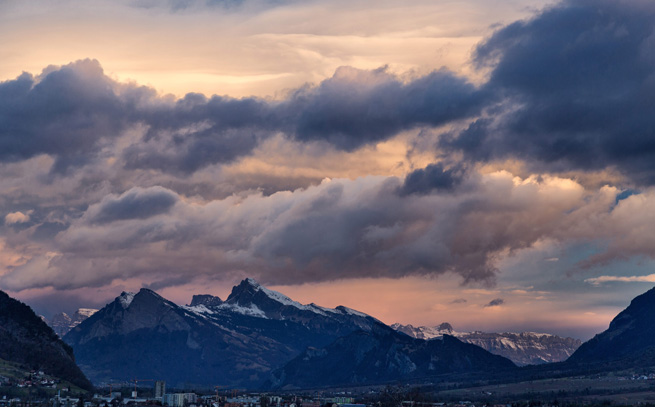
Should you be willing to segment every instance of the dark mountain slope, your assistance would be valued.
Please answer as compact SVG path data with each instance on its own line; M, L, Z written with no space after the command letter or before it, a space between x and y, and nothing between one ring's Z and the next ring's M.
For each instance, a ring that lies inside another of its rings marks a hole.
M0 359L18 363L29 369L42 370L48 374L70 382L88 391L93 387L75 363L72 348L59 339L55 333L41 318L36 315L30 307L10 297L0 290Z
M445 335L440 339L426 341L413 338L385 326L380 326L368 332L357 331L339 339L322 349L310 348L280 369L274 372L267 386L273 388L314 388L345 385L377 384L392 381L416 379L453 373L496 372L517 370L516 366L509 360L497 355L493 355L478 346L466 344L451 336Z
M566 362L574 364L608 362L626 358L631 359L641 364L655 365L655 360L652 356L655 352L655 287L645 293L633 299L629 306L612 320L608 329L581 345L578 349ZM643 354L644 359L638 361Z

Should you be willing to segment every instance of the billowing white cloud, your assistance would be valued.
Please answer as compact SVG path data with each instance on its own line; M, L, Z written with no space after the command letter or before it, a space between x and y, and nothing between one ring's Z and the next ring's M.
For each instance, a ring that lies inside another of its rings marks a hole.
M17 212L13 212L6 215L5 218L5 224L9 225L13 224L17 224L29 222L30 220L30 215L33 211L28 211L25 213L18 211Z

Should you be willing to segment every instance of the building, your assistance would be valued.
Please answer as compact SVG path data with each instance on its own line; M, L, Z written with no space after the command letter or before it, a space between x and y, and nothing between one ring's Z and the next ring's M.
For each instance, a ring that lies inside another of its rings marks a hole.
M177 393L173 394L165 394L163 398L162 403L171 407L183 407L190 404L197 402L197 395L194 393Z
M166 385L165 381L156 381L155 384L155 390L154 397L159 400L163 400L163 398L166 393L165 389Z

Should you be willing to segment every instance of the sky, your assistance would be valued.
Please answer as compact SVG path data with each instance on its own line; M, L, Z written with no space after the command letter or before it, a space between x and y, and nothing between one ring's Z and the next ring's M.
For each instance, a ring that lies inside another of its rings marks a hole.
M189 302L193 294L213 294L225 299L238 281L248 276L301 302L356 308L385 322L432 326L448 321L457 330L546 332L586 339L605 329L614 316L655 283L655 4L645 0L415 0L317 0L23 1L0 0L0 261L0 288L47 316L81 307L101 307L122 292L150 288L181 305Z

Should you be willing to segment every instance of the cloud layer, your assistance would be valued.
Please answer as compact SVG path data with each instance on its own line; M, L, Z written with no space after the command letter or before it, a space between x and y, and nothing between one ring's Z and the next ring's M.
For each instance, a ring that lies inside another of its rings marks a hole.
M120 195L111 195L94 204L55 237L51 249L0 277L2 285L13 290L50 286L61 289L108 285L118 278L139 277L158 284L177 279L221 279L246 273L268 283L287 284L367 277L393 277L454 273L471 282L492 282L497 272L497 259L546 239L591 239L598 238L633 240L631 229L622 215L645 195L632 196L616 204L617 189L605 188L597 192L587 191L578 184L561 178L519 179L504 171L481 176L467 176L456 189L422 194L404 194L402 180L394 177L371 177L325 181L316 186L264 196L260 193L203 202L190 201L163 187L133 188ZM603 261L620 256L620 251L611 246L600 255ZM634 254L650 254L647 244L634 250Z
M549 242L565 249L586 244L583 255L550 254L557 276L581 274L591 283L611 280L611 276L589 277L589 271L627 260L655 258L654 219L655 192L654 141L655 6L645 1L581 0L560 2L529 18L501 28L478 45L473 56L480 81L445 68L399 75L391 68L365 69L343 66L325 80L289 90L278 98L211 96L191 92L180 98L158 94L152 87L118 81L105 73L97 60L85 59L0 83L0 209L3 213L0 288L16 291L44 288L63 290L97 287L130 280L161 289L193 281L225 281L251 274L268 284L319 283L346 279L454 276L466 284L493 285L505 260ZM371 157L381 157L375 171L368 170ZM620 277L618 281L651 281L643 278ZM485 300L491 308L504 303Z
M498 96L498 106L469 126L467 130L441 144L465 153L471 159L483 161L512 158L531 160L532 168L539 171L594 170L616 168L636 183L650 185L655 182L654 161L655 152L654 135L655 121L651 112L654 105L655 83L652 78L655 73L655 6L647 1L584 0L580 1L565 0L529 20L516 22L501 29L477 47L474 57L476 65L492 69L485 87Z

